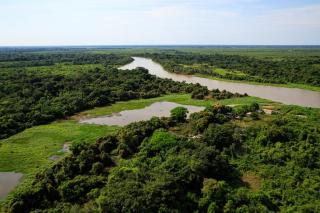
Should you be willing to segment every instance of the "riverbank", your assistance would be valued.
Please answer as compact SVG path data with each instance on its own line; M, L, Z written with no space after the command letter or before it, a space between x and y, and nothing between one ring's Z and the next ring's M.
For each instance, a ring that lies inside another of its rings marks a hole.
M205 78L206 78L214 80L229 82L238 83L249 84L254 85L271 86L275 87L292 88L301 89L313 91L320 92L320 87L308 85L291 83L287 84L283 84L265 83L255 82L251 81L239 80L233 80L221 78L215 77L209 75L199 74L195 74L193 75L198 77Z
M36 126L19 133L6 139L0 140L0 172L17 172L23 175L17 188L18 189L34 179L34 175L43 169L47 168L61 158L68 154L64 149L64 144L68 143L70 144L77 141L86 141L93 142L97 140L98 138L114 132L119 128L115 127L80 124L73 120L59 120L46 125ZM5 201L0 199L0 213L1 211L1 203Z
M286 87L257 84L247 84L243 82L235 82L220 80L216 80L213 78L208 78L208 76L202 77L191 75L186 75L169 72L164 69L160 64L155 62L149 58L137 57L133 57L134 61L133 62L122 67L119 69L129 70L133 69L137 67L142 67L148 70L150 74L156 75L158 77L171 79L175 81L197 84L208 87L209 90L215 89L224 90L234 93L247 94L251 96L257 97L274 101L289 105L296 105L300 106L309 107L320 108L320 92L310 90L294 88L290 88Z
M320 92L320 87L316 86L309 85L305 84L291 83L284 84L270 83L265 83L252 81L244 80L235 80L224 78L216 77L209 75L198 73L191 74L180 72L182 73L176 73L170 70L171 69L166 69L167 72L174 74L184 75L189 76L193 76L210 79L218 81L234 83L248 84L253 85L269 86L276 87L291 88L307 90L312 91ZM165 67L158 61L153 61L159 64L163 67ZM219 69L215 69L215 70L219 70ZM224 70L222 69L220 69L220 70Z
M79 124L78 122L70 120L61 120L63 121L58 121L45 125L38 126L27 129L24 131L8 138L0 141L1 144L0 149L0 172L7 172L14 171L26 174L30 174L43 167L46 167L55 161L48 159L52 156L63 156L65 153L61 151L65 143L72 143L78 141L93 141L109 132L114 132L117 128L113 127Z
M293 83L282 84L272 83L266 83L253 81L243 80L235 80L219 77L198 73L191 74L180 72L182 73L176 73L170 70L171 69L166 69L166 71L170 72L170 73L183 75L194 76L220 81L235 83L237 83L248 84L253 85L270 86L275 87L292 88L308 90L313 91L320 92L320 87L318 86L314 86L305 84ZM222 72L225 72L224 69L220 69L216 68L215 70L217 73L217 70L222 70ZM154 61L157 63L164 67L159 61ZM245 75L247 74L242 74Z
M230 104L239 105L244 105L253 103L266 104L274 103L272 101L255 97L251 97L251 96L239 98L235 98L220 100L214 100L210 99L206 100L202 100L192 99L190 94L172 94L159 97L147 99L141 99L133 100L122 102L118 102L115 104L108 106L101 107L97 107L93 109L84 111L72 117L77 120L84 118L96 117L100 116L109 115L120 112L124 110L128 110L141 109L149 106L154 103L163 101L172 102L179 104L185 105L204 106L204 107L212 105L218 103L225 105L232 105Z

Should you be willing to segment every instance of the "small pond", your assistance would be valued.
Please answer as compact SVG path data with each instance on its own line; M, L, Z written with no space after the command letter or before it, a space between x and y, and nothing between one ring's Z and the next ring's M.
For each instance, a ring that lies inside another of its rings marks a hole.
M142 121L148 120L155 116L156 117L170 117L170 111L176 107L180 106L184 107L188 109L189 113L188 115L192 113L202 111L204 107L193 106L187 105L183 105L171 102L156 102L142 109L130 110L126 110L119 113L115 113L107 116L100 116L100 117L80 119L80 123L94 124L105 125L110 125L124 126L129 124L133 122Z
M0 200L4 199L8 194L10 192L19 184L19 182L23 175L22 173L8 172L0 172Z

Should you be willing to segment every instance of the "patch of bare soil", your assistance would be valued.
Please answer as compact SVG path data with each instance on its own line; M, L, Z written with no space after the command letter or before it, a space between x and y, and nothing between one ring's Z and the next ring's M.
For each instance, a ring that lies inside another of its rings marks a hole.
M257 175L252 172L248 172L244 173L244 174L241 179L242 179L242 180L248 187L249 188L253 191L257 191L261 188L262 182L261 178Z

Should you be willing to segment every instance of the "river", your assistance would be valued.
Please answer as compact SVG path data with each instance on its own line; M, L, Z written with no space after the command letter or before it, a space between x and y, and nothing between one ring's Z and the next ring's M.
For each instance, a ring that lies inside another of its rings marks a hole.
M133 57L134 61L120 68L124 70L129 69L129 70L133 69L137 67L143 67L149 70L149 73L157 76L163 78L168 78L180 82L184 81L188 83L198 83L211 89L215 89L226 90L234 93L237 92L242 94L247 93L248 95L262 98L286 104L290 104L302 106L313 107L320 108L320 92L294 88L277 87L273 86L256 85L243 83L238 83L223 81L208 79L190 75L186 75L171 73L167 71L159 64L147 58L137 57Z

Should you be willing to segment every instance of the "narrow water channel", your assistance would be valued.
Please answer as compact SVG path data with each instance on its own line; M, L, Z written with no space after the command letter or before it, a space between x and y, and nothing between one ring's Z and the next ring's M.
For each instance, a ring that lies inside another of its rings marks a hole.
M0 172L0 200L3 200L7 196L9 192L13 190L18 184L23 175L24 174L12 172Z
M246 93L251 96L254 96L286 104L290 104L311 107L315 107L320 108L320 92L306 90L293 88L288 88L271 86L255 85L243 83L237 83L231 82L221 81L198 77L194 76L171 73L167 71L159 64L147 58L137 57L133 57L134 61L133 62L122 67L119 69L133 69L137 67L143 67L149 70L150 74L152 74L162 78L168 78L180 82L184 81L188 83L198 83L211 89L215 89L226 90L234 93L237 92L242 94Z

